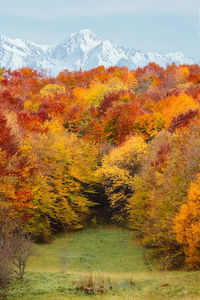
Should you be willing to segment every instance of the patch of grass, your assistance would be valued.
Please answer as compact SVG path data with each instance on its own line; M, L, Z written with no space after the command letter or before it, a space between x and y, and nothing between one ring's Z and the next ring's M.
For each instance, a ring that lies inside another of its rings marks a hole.
M143 256L143 250L140 246L133 242L133 235L131 231L114 228L110 228L106 229L102 228L98 228L94 229L87 229L77 232L60 236L50 244L37 246L37 255L30 260L27 266L28 270L44 271L57 272L62 270L61 261L63 256L66 256L67 260L67 264L66 269L72 271L84 271L93 272L97 271L102 272L123 272L142 271L146 270L146 267Z
M169 286L163 287L161 285L160 272L138 272L135 274L117 274L111 273L108 280L107 274L101 273L97 273L93 274L95 284L93 284L96 295L85 293L82 289L77 290L77 286L80 286L81 281L87 283L88 278L91 274L87 273L81 274L55 273L26 272L24 281L22 283L17 279L11 283L9 287L7 300L37 300L50 299L54 300L71 299L88 299L92 300L96 299L105 300L122 300L145 299L150 300L177 299L200 299L200 279L199 272L169 272ZM103 279L105 283L110 281L112 288L102 294L98 292L98 287L102 285L97 282L98 278Z
M59 235L51 244L39 245L36 246L36 254L30 258L27 267L24 280L22 282L16 279L10 283L6 300L69 300L73 299L90 300L132 300L136 299L140 300L187 299L200 299L200 272L173 271L167 272L167 286L162 286L163 280L162 272L156 271L153 267L146 263L144 250L134 241L134 237L131 231L108 227L109 228L97 227L99 228L87 229L69 234ZM86 284L92 271L93 277L93 285L95 292L90 294L84 292L77 288L82 283ZM106 287L109 281L113 289L109 289L103 293L98 292L99 287ZM103 278L103 284L97 280L95 278Z

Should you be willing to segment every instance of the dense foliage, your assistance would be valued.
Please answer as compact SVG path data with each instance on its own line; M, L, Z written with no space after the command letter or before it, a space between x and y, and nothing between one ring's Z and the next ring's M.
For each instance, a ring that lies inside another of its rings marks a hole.
M200 127L199 115L200 101L200 67L196 65L177 66L173 64L164 69L153 63L141 69L129 70L124 67L111 67L106 69L102 66L86 72L79 71L75 72L64 71L54 78L27 68L14 71L0 69L0 197L2 212L6 210L10 217L19 219L23 229L32 233L38 241L48 241L52 233L65 229L72 230L85 227L93 216L98 205L104 210L102 202L109 203L112 220L126 225L135 230L144 245L154 249L157 257L170 256L173 266L180 266L185 262L193 268L200 268ZM105 194L102 201L102 188Z

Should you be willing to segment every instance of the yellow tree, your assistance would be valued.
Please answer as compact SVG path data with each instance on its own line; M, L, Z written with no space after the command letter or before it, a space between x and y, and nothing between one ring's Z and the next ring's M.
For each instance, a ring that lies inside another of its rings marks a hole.
M199 252L200 246L200 173L198 173L196 180L191 183L188 193L188 202L182 206L178 215L176 216L174 229L175 229L177 239L180 243L184 245L185 252L186 256L186 261L192 268L199 269L200 267L200 250Z
M176 74L176 78L178 82L179 83L181 84L186 82L188 81L189 75L190 74L189 70L187 66L179 66L177 69Z
M65 87L63 85L53 84L48 84L46 85L41 89L40 94L43 96L54 96L55 94L60 95L60 94L64 94L66 91Z
M129 200L130 205L129 207L131 226L142 238L144 245L155 248L158 256L166 255L170 254L173 262L173 266L180 266L183 262L183 249L179 242L177 241L173 225L174 218L179 211L181 206L187 201L187 191L191 182L194 178L196 173L199 172L200 158L200 151L199 128L198 124L193 124L188 128L177 130L174 134L164 131L158 134L149 145L149 149L148 153L143 159L141 170L139 174L134 179L134 186L135 192Z
M161 100L160 103L159 101L155 110L160 111L161 114L164 121L164 127L168 129L170 127L172 120L178 116L179 114L188 112L190 110L195 110L199 108L199 103L192 98L184 93L179 94L181 95L175 96L171 96Z
M83 227L90 212L90 208L93 204L89 199L89 195L93 192L92 187L94 180L94 173L96 166L96 150L92 145L79 140L75 135L70 134L65 131L59 121L52 121L47 124L49 131L45 134L41 134L31 140L33 151L37 157L37 162L40 172L36 178L32 191L32 214L33 218L30 222L30 227L35 228L37 234L44 230L43 235L48 235L51 228L58 229L66 228L67 229L77 229Z
M126 220L127 214L127 209L128 201L134 192L134 187L133 182L134 176L138 171L140 167L141 161L143 156L146 151L146 144L142 138L136 136L131 138L119 147L115 148L107 155L103 158L102 165L98 171L97 170L97 175L104 188L109 201L111 206L113 210L113 218L118 221L122 221Z

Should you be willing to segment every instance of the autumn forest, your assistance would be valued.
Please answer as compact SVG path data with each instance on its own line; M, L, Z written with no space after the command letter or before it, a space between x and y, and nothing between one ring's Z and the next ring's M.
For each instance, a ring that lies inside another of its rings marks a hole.
M153 250L154 258L170 256L174 270L185 265L192 269L200 269L200 117L200 67L196 65L170 65L165 69L151 62L147 67L129 70L125 67L111 67L106 70L103 66L87 71L63 71L56 77L27 68L14 71L0 69L0 208L1 224L5 222L11 224L14 220L23 231L31 235L36 243L48 243L56 233L73 231L89 227L94 223L108 222L132 230L143 247Z

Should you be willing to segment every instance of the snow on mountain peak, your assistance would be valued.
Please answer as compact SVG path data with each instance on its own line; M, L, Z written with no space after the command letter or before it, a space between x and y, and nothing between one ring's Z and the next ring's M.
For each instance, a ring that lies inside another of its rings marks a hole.
M187 57L181 52L170 53L165 55L153 52L144 53L138 50L118 46L108 40L101 40L94 32L89 29L84 29L80 31L70 34L61 42L56 45L52 46L39 45L29 40L12 39L4 35L0 35L0 67L2 67L14 69L24 67L30 67L38 70L45 69L55 75L64 69L75 70L81 69L86 70L102 65L106 67L117 65L120 66L126 66L129 68L133 68L142 67L151 62L155 62L164 67L168 64L174 62L177 64L188 64L199 63L197 60Z
M87 38L95 40L98 39L97 35L92 31L89 29L84 29L80 31L79 30L78 34L83 36Z
M68 47L75 48L79 48L79 47L84 51L82 52L88 53L91 49L95 47L99 44L101 43L101 41L97 36L95 33L88 29L84 29L79 32L77 32L70 34L64 42L67 46Z

